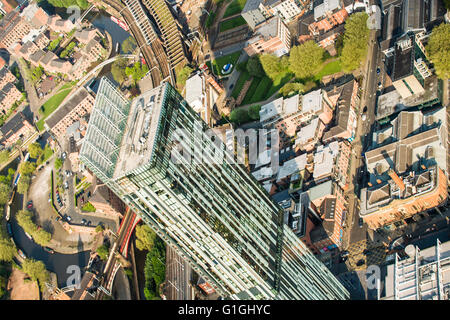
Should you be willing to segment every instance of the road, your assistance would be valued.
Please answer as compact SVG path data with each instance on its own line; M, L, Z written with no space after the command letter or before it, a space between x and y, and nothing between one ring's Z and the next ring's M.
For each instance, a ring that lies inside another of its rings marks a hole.
M366 186L365 174L361 175L360 172L365 172L364 165L364 159L361 153L367 149L367 141L370 141L371 134L376 124L375 118L377 91L377 68L383 69L379 65L379 58L382 54L376 41L377 31L372 31L370 35L370 42L368 52L368 58L366 67L365 76L362 88L362 94L360 102L360 115L358 120L358 124L356 138L353 142L353 149L351 163L351 176L353 188L350 189L351 194L347 194L351 203L348 205L353 209L350 211L350 222L348 226L349 230L347 230L349 238L348 245L362 240L367 237L367 226L359 227L359 194L361 187ZM361 113L366 105L367 107L366 116L366 120L362 122Z

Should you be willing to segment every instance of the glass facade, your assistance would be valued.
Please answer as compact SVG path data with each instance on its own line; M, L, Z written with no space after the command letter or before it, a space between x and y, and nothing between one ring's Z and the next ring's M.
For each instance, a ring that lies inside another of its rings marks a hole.
M99 127L94 116L94 127L89 123L87 135L80 154L80 159L121 198L169 245L191 264L194 270L207 281L223 296L238 299L345 299L349 297L346 290L322 263L318 260L283 222L283 209L271 200L268 194L237 161L218 137L205 139L204 134L209 128L173 87L166 83L152 90L159 91L157 103L159 108L153 107L151 131L155 132L148 158L143 164L127 171L115 169L114 147L122 134L102 126L107 133L103 135L97 132ZM101 92L110 86L100 86L93 113L102 108L103 101L118 103L117 109L129 110L129 103L123 103L120 92ZM173 161L173 150L177 145L188 151L192 157L182 156ZM92 155L97 151L91 145L98 146L98 151L102 153L102 148L111 147L107 151L113 156L102 162L102 157ZM113 95L115 98L103 99L103 95ZM110 143L101 141L110 139Z

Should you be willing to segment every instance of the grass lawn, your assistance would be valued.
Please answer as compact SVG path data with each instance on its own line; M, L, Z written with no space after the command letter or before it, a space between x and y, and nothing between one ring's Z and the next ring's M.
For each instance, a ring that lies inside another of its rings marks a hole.
M233 0L232 2L227 8L224 14L223 18L227 18L228 17L236 14L241 12L243 9L245 5L247 0Z
M237 17L227 20L220 22L219 28L219 32L223 32L242 25L246 24L246 23L245 19L241 16L237 16Z
M250 74L247 72L241 72L241 73L236 83L232 93L232 98L233 96L236 100L237 99L246 81L250 78Z
M88 202L82 206L81 210L87 212L95 212L96 210L96 208L89 202Z
M241 55L241 51L237 51L228 55L218 58L209 63L209 61L206 63L209 68L213 68L212 69L215 75L221 76L223 75L221 71L224 65L228 64L226 63L230 63L234 66L232 66L232 70L227 74L231 74L231 73L234 68L235 67L240 55Z
M321 80L323 76L329 75L340 72L342 69L342 67L340 59L326 63L324 65L320 71L314 76L314 80Z
M45 102L43 106L39 109L39 113L41 114L41 119L37 122L37 126L40 132L44 129L44 120L53 112L58 108L61 103L71 91L73 86L75 85L75 82L71 82L62 86L59 91L48 100Z
M269 98L274 94L278 92L281 87L282 87L294 77L294 74L289 71L284 71L277 75L273 81L272 85L268 91L266 97L265 95L265 100Z
M269 99L273 94L277 93L280 88L295 76L288 71L286 71L279 74L273 81L267 77L259 78L255 78L250 86L244 99L242 102L242 105L263 101ZM238 79L238 83L242 76Z

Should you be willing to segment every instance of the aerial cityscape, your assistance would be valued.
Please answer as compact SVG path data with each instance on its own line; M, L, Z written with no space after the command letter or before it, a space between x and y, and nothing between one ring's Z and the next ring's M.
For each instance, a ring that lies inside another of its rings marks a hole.
M244 300L450 300L450 128L450 0L0 0L0 300L180 300L193 302ZM240 310L222 309L223 314L251 314ZM203 314L186 306L178 314Z

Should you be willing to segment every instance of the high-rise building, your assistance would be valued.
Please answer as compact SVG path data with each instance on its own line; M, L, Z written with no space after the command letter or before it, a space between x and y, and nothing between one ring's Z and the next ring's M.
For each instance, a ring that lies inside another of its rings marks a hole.
M322 263L318 261L283 221L284 210L273 202L262 187L233 157L220 138L206 140L203 135L209 128L173 87L166 83L146 92L130 101L124 98L110 81L103 77L100 84L95 103L80 154L80 160L91 170L156 232L166 243L191 264L192 268L209 283L221 295L235 299L345 299L349 297L348 292ZM182 158L172 156L181 146L183 150ZM186 156L192 149L196 152L192 158Z

